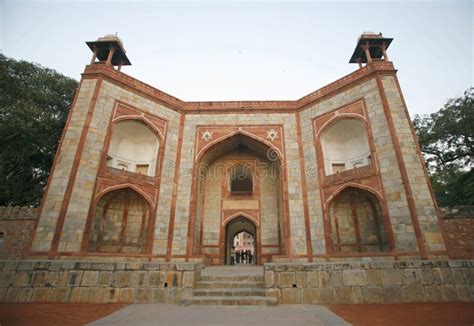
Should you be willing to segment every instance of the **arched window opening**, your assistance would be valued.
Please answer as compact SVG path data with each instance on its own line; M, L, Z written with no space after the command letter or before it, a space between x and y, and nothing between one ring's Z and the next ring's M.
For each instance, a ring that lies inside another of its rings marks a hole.
M107 158L107 166L118 169L142 174L154 177L157 163L157 155L159 147L159 142L156 136L142 121L129 120L117 123L114 127Z
M321 145L324 157L325 173L329 175L369 165L371 164L371 158L367 132L364 123L358 119L352 118L350 119L342 119L334 123L324 131L321 137Z
M238 165L233 168L230 173L229 183L230 187L230 191L232 195L240 195L251 194L253 191L253 180L252 171L247 167L243 165Z
M378 252L389 251L386 232L383 221L381 206L377 197L368 191L349 187L337 195L331 202L329 212L331 224L331 235L334 246L334 252L341 252L345 253L358 252Z
M117 252L144 253L146 249L146 234L148 227L150 211L148 202L140 195L130 188L126 188L110 192L103 196L99 201L96 206L89 237L88 251L97 252Z

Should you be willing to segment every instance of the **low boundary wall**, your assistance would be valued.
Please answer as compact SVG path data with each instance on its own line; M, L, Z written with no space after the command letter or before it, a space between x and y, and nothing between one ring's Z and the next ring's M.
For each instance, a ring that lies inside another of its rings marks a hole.
M120 262L52 261L24 260L22 261L0 261L0 302L58 302L113 303L117 302L130 303L146 303L150 302L163 303L177 303L192 296L192 290L200 276L201 267L199 263L160 263Z
M324 304L417 302L462 301L474 301L474 260L454 261L404 261L392 262L388 261L370 262L283 264L264 264L265 278L267 296L276 297L280 303L293 304Z

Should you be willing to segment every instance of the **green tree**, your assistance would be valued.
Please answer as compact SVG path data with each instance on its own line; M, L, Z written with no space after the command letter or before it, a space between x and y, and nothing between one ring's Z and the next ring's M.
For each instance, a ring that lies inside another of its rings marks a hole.
M44 190L55 153L71 104L78 83L73 79L64 76L53 70L45 68L37 64L11 59L0 54L0 205L26 205L35 206L39 204Z
M474 205L474 172L473 168L474 142L474 88L468 88L461 97L449 100L438 112L423 116L415 115L414 125L419 141L421 149L425 157L426 165L431 176L434 191L440 206Z

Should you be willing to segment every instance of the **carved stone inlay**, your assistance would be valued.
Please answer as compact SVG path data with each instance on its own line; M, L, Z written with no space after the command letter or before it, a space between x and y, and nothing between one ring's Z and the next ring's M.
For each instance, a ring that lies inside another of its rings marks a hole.
M267 130L267 137L265 138L272 140L270 141L275 141L273 140L278 139L278 131L276 131L273 129L269 130Z
M202 139L206 141L206 142L212 139L213 139L213 132L212 132L208 130L204 131L206 132L202 132L201 140Z

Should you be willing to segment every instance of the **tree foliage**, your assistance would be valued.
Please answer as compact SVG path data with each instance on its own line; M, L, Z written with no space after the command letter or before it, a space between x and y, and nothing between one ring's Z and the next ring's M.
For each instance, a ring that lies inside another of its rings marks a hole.
M424 154L427 167L431 175L434 190L440 206L474 205L474 172L473 168L474 142L474 88L468 88L461 97L449 100L438 112L423 116L415 115L414 125L419 141L421 150Z
M45 186L55 153L71 104L78 83L73 79L64 76L53 70L45 68L37 64L10 59L0 53L0 205L27 205L34 206L39 204Z

